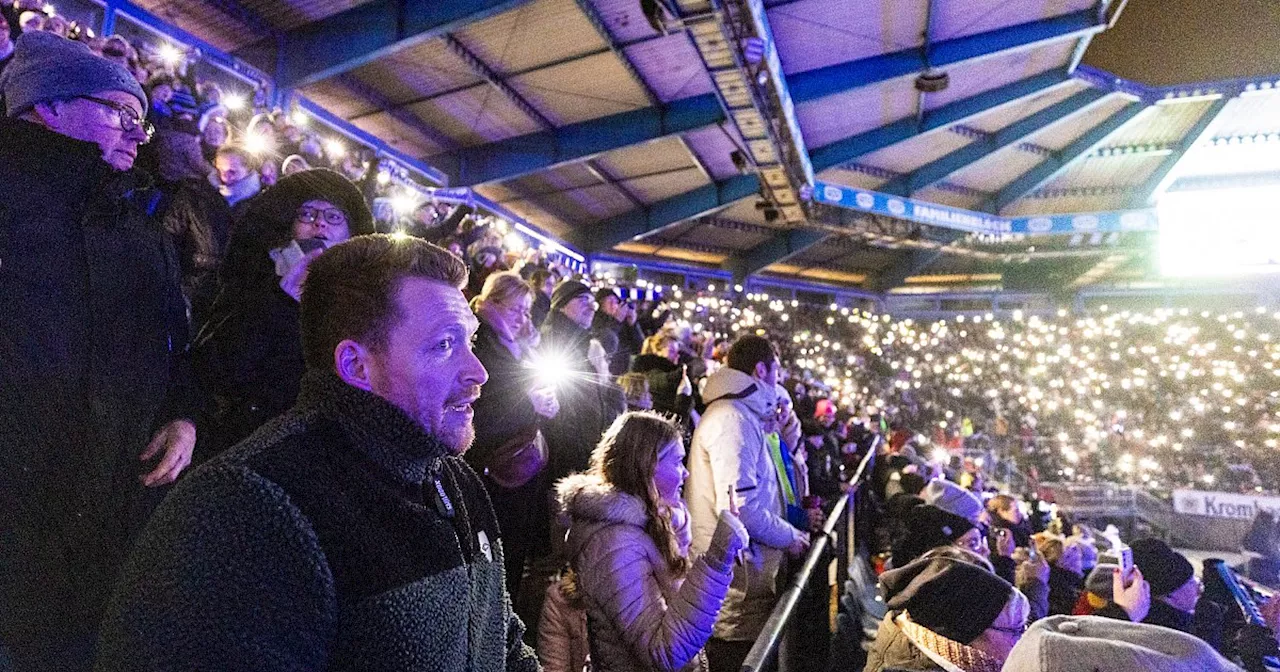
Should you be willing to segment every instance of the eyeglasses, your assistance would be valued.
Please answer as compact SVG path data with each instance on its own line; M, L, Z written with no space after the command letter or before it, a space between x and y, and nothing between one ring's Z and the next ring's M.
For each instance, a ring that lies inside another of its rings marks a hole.
M301 206L298 211L297 220L302 223L313 224L322 219L326 225L339 226L347 224L347 216L343 210L336 208L317 208L309 206Z
M91 96L80 96L80 98L112 109L118 113L121 130L128 133L141 128L146 136L146 143L151 140L155 132L154 126L130 107L121 103L107 99Z
M1000 627L992 625L990 629L1000 632L1019 637L1025 634L1028 627L1024 624L1019 627L1012 628Z

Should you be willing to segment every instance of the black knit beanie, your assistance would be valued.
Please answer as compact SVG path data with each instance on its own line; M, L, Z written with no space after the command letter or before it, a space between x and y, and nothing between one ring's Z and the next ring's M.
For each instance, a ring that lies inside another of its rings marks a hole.
M329 169L318 168L303 171L282 177L276 184L263 192L260 207L272 211L266 216L292 223L300 206L307 201L324 200L341 209L347 216L351 236L373 234L375 230L372 214L359 189L343 175Z
M946 638L968 645L991 626L1003 610L1013 591L1012 586L986 569L964 560L962 553L933 552L900 568L886 572L880 578L881 590L889 610L906 610L914 622Z
M1151 538L1135 540L1131 545L1134 564L1142 572L1143 578L1149 583L1152 597L1165 596L1181 587L1194 575L1194 569L1190 562L1181 554L1174 551L1163 541Z
M551 298L551 308L552 312L557 311L579 296L591 293L591 289L581 282L570 280L566 280L554 288Z

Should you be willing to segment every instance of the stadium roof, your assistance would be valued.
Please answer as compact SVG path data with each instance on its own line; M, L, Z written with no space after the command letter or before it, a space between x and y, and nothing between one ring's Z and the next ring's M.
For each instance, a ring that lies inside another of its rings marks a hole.
M797 210L809 179L970 211L1000 219L1140 209L1177 182L1248 171L1265 180L1280 174L1280 62L1256 46L1280 44L1280 6L1240 0L1210 3L1180 0L765 0L347 0L138 0L138 4L204 40L276 74L278 82L448 176L450 186L468 186L588 253L660 259L885 290L902 286L990 285L1014 277L1074 285L1145 276L1149 271L1150 233L1083 227L1039 235L975 233L877 210L820 206Z

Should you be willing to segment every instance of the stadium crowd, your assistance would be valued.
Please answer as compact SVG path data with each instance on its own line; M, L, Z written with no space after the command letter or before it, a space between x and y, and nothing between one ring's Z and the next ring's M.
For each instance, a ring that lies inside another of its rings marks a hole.
M966 449L1009 455L1042 478L1128 480L1156 488L1217 482L1252 489L1274 482L1265 454L1280 433L1269 383L1278 357L1262 313L950 320L928 324L753 294L651 290L643 301L604 278L578 277L470 208L428 200L394 205L376 158L325 141L283 111L237 112L216 85L115 36L104 39L22 0L4 6L0 69L0 405L0 666L20 670L247 669L738 670L839 497L858 487L886 614L866 653L866 670L1076 670L1236 669L1228 660L1276 646L1271 634L1242 642L1226 609L1201 589L1188 561L1156 539L1122 543L1062 519L1044 520L962 457ZM799 622L798 666L827 670L827 573L818 573L814 617ZM1266 602L1262 613L1274 630L1280 603Z

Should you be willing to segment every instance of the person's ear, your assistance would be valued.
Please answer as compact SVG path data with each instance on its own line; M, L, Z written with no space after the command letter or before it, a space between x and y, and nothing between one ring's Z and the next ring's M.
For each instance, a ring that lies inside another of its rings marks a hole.
M367 348L359 343L348 339L341 342L335 347L334 356L334 363L335 371L339 378L349 385L367 391L372 391L371 374L372 369L371 354Z
M766 378L768 374L768 367L766 363L762 362L758 362L755 366L754 371L754 377L762 380Z
M41 124L51 129L57 129L60 118L60 103L55 101L46 103L38 103L31 109Z

